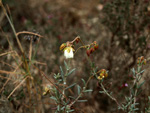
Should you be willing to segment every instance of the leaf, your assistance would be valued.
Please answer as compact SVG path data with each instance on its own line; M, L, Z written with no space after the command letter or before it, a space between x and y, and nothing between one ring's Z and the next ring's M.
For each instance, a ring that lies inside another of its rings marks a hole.
M78 95L79 95L81 91L81 88L78 84L77 87Z
M81 79L83 82L85 86L86 84L86 83L84 79L83 78Z
M135 76L135 72L136 74L134 67L133 70L132 68L133 76Z
M141 74L146 70L143 70L139 73Z
M75 68L71 70L67 75L68 76L73 73L76 69Z
M57 101L57 98L53 96L49 98L51 98L52 99L56 101Z
M128 102L129 101L129 97L127 97L125 96L126 101Z
M89 90L82 91L86 93L87 92L92 92L94 90L91 89L87 89Z
M69 86L66 88L64 89L66 90L76 85L76 83L73 83L73 84Z
M131 89L131 94L134 95L134 91L135 90Z
M60 111L60 105L57 105L57 111Z
M76 98L72 96L71 96L68 97L74 99Z
M61 76L64 81L64 73L62 67L60 65Z
M65 109L65 106L64 106L60 109L63 110Z
M69 70L69 68L65 60L64 63L64 64L67 70Z
M87 100L77 100L77 102L87 102Z
M67 113L69 112L73 112L74 110L75 109L67 111Z
M135 111L139 110L139 108L134 108L136 109L132 109Z
M144 81L136 88L141 88L141 86L145 83L145 79Z
M136 95L137 97L140 93L141 95L142 90L139 90Z
M99 91L99 93L106 93L103 91Z

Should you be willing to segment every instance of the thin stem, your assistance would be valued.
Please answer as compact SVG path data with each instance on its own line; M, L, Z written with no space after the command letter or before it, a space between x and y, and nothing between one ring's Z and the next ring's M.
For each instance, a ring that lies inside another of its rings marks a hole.
M85 86L82 90L80 94L78 96L73 102L68 105L69 108L74 104L76 103L79 98L80 98L87 87L87 86L89 82L94 76L93 74L91 77L90 76L88 80L85 85Z
M139 80L140 80L141 75L140 71L141 73L141 66L138 66L138 71L136 75L135 82L134 80L133 89L135 87L134 97L133 98L133 103L135 109L136 98L137 92L138 92L138 88L137 88Z
M18 86L11 92L7 98L8 100L12 94L23 84L28 77L28 76L22 80L19 84L20 85L16 85Z
M63 85L63 95L65 95L65 89L67 76L69 72L71 59L68 59L68 68L65 75L64 74ZM63 96L63 98L64 98L64 97Z
M75 52L74 54L76 54L78 50L82 48L87 48L84 46L80 46Z
M43 38L43 36L39 35L39 34L27 31L23 31L16 33L16 37L17 36L21 34L29 34L37 36Z
M104 87L102 83L100 83L101 86L106 95L112 99L114 101L115 101L118 106L122 109L122 108L116 99L117 98L112 97L107 91Z

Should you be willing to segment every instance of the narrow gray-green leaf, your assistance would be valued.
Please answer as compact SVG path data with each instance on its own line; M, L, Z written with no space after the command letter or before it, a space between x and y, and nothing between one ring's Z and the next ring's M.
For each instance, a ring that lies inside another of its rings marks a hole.
M72 96L71 96L68 97L74 99L76 98Z
M139 73L141 74L146 70L143 70Z
M64 73L62 67L60 65L61 76L64 81Z
M64 64L67 70L69 70L69 68L65 60L64 63Z
M138 91L136 96L139 96L137 95L141 94L142 90L140 90Z
M85 86L86 84L86 83L84 79L83 78L81 79L83 82Z
M70 110L67 112L73 112L75 110Z
M135 76L135 69L133 67L132 71L134 76Z
M77 102L87 102L87 100L77 100Z
M52 99L56 101L57 101L56 97L52 96L53 97L49 97Z
M138 86L138 88L142 88L140 87L146 82L144 81Z
M84 91L82 92L92 92L94 90L91 89L89 89Z
M64 106L60 109L63 110L65 109L65 106Z
M134 108L136 109L132 109L135 111L139 110L139 108Z
M76 85L76 83L73 83L73 84L69 86L66 88L64 89L66 90Z
M78 95L79 95L81 91L81 88L78 84L77 87Z
M57 111L60 111L60 105L57 105Z
M99 91L99 93L106 93L103 91Z
M73 73L76 69L75 68L71 70L67 75L68 76Z

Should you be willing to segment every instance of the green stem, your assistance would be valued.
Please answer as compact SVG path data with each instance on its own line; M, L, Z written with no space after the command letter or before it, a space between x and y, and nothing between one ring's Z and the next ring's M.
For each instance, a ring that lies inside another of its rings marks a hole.
M94 76L93 74L91 77L90 76L87 82L86 81L85 88L84 86L81 92L78 96L73 102L68 105L69 108L74 104L76 103L78 99L82 96L83 93L86 89L89 82Z

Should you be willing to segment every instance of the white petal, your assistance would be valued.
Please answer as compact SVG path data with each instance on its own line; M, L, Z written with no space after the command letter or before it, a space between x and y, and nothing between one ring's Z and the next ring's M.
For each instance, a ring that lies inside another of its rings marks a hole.
M64 56L67 58L65 59L72 58L74 57L73 50L72 48L69 53L66 49L64 52Z

